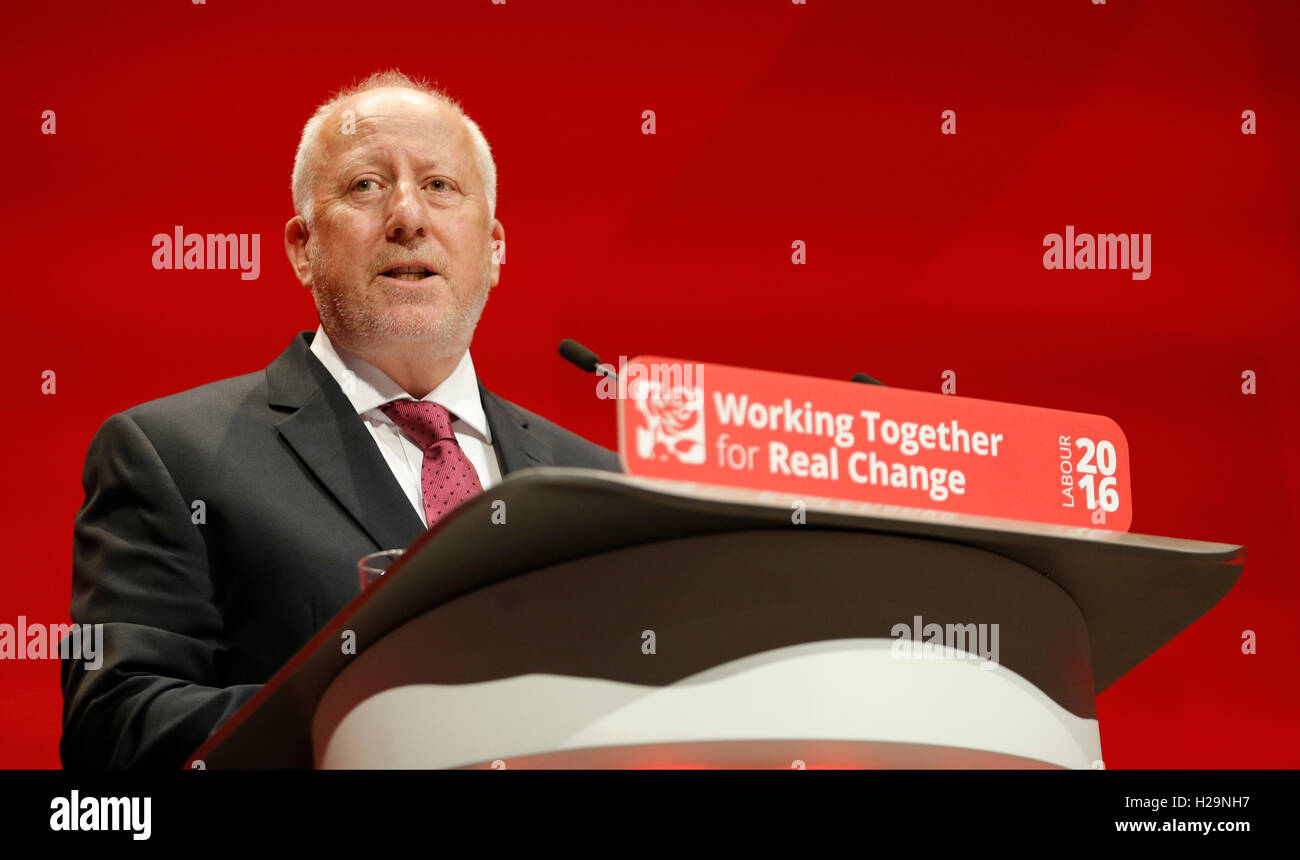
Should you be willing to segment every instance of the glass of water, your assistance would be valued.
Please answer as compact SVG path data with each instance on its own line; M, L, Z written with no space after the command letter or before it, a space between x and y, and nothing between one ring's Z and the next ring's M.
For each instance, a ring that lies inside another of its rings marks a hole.
M363 590L387 573L393 563L403 555L404 549L391 549L367 554L358 561L358 571L361 591Z

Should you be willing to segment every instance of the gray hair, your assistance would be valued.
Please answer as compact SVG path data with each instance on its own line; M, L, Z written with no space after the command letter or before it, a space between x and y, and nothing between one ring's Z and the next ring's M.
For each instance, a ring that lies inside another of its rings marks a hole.
M395 69L374 73L361 82L341 90L319 107L304 126L294 160L291 189L295 213L302 216L310 229L314 218L314 202L312 191L316 177L316 158L320 135L329 114L343 101L362 92L385 87L402 87L429 95L453 109L463 121L470 134L473 144L475 161L484 183L489 209L489 218L494 218L496 207L497 173L490 146L480 127L464 112L459 103L442 90L421 79L413 79Z

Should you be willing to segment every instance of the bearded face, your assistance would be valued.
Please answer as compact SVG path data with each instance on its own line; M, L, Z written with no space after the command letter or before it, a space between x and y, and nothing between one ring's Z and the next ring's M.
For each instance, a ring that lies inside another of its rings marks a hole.
M322 324L332 341L362 355L396 350L430 359L456 357L467 349L492 287L499 281L499 264L494 257L494 241L504 237L499 221L492 219L470 133L454 109L425 94L402 88L368 90L338 108L352 110L356 119L346 135L329 122L322 128L317 151L311 217L305 218L304 265L298 275L312 290Z

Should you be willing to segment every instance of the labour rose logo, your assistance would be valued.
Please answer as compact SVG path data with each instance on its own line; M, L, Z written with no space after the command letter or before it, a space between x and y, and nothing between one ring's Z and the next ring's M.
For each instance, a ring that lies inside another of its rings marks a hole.
M639 413L640 423L636 430L636 452L641 458L664 460L671 458L683 463L694 464L703 463L705 458L703 402L702 390L698 387L678 384L666 388L657 380L643 381L632 395Z

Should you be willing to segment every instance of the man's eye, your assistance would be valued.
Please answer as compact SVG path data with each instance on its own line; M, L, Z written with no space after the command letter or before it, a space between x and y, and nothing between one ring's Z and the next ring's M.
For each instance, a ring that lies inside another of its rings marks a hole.
M447 180L441 179L430 180L427 187L437 186L435 190L441 191L450 189L450 184Z
M371 190L370 188L362 186L374 186L376 181L368 179L363 179L357 181L354 185L354 190L364 191Z

